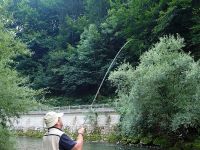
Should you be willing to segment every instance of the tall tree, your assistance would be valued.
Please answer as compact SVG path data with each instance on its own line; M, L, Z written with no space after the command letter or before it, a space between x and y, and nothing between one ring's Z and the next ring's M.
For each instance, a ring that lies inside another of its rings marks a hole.
M22 44L19 40L15 38L13 32L8 31L4 26L2 22L3 21L5 21L6 16L4 16L2 21L2 18L0 20L0 75L0 128L0 149L5 150L10 149L14 149L12 141L10 138L11 134L9 130L8 129L8 124L11 118L19 117L19 115L23 113L28 111L32 105L36 102L35 99L37 92L29 88L30 87L26 85L26 78L20 76L18 72L14 69L10 67L10 64L14 64L12 58L18 56L16 55L20 55L27 54L28 52L26 45Z

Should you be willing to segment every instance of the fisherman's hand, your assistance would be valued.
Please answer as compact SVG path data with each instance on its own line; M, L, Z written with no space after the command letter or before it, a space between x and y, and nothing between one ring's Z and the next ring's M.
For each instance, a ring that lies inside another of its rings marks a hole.
M78 131L78 134L82 134L83 135L85 131L85 128L81 127Z

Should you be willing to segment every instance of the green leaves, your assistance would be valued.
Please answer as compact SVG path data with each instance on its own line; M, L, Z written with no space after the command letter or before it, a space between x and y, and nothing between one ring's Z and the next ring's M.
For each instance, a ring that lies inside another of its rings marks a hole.
M86 13L85 14L89 20L90 22L91 23L100 24L105 17L106 17L108 8L109 8L109 1L107 0L100 0L102 1L96 0L86 0L84 1L85 11Z
M35 96L40 93L31 89L26 85L27 79L22 77L12 68L10 66L11 62L13 65L13 61L12 58L22 54L30 54L27 50L26 45L22 44L19 40L15 38L13 34L5 29L1 22L3 20L0 20L0 149L5 150L15 149L14 148L14 143L11 137L11 134L8 128L8 126L13 124L10 120L12 117L13 119L26 112L32 107L36 105Z
M28 52L25 45L20 42L19 40L15 39L13 35L7 31L6 32L2 25L0 29L0 38L1 36L0 43L0 109L1 113L0 118L2 119L0 123L5 123L10 117L14 117L19 115L19 114L24 112L27 111L28 107L29 106L34 103L34 96L36 95L36 91L34 91L27 86L25 86L26 79L20 77L18 73L14 70L9 67L9 63L13 61L10 59L19 54L24 54L28 53Z
M1 125L0 126L0 149L3 150L12 150L16 148L14 148L16 143L15 143L13 135L11 134L9 130Z
M184 40L178 36L176 38L173 36L164 36L147 52L142 55L140 59L140 63L135 70L128 64L121 65L116 71L112 72L109 78L117 87L118 99L120 106L119 111L122 115L122 131L130 133L140 134L141 133L148 135L149 134L155 135L162 134L168 134L173 132L177 132L180 128L184 127L185 129L190 128L196 128L200 122L199 112L198 108L200 107L199 90L200 85L199 80L200 69L199 62L194 62L193 58L181 50L184 46Z
M199 11L198 2L190 0L106 0L87 0L83 1L77 0L23 0L17 1L11 0L7 0L7 3L1 3L2 15L7 26L13 29L18 38L27 44L33 54L30 56L21 56L16 59L18 63L17 68L21 73L30 77L32 84L34 88L48 88L52 93L60 96L66 94L92 93L89 89L95 89L99 85L99 81L107 68L110 61L125 42L131 39L128 47L121 54L117 61L119 62L125 60L136 66L140 60L140 56L146 51L151 48L152 43L158 42L160 36L179 33L185 40L185 45L183 50L187 52L190 51L198 60L199 50ZM151 57L155 60L142 60L143 64L152 67L155 62L163 61L160 58L167 60L168 56L164 54L159 54L156 52L152 52ZM5 19L7 15L12 15L13 20ZM179 49L181 44L175 45L171 40L171 45L178 46L174 49ZM165 62L166 67L169 62ZM159 78L164 78L165 74ZM79 89L77 93L75 89ZM169 49L173 49L171 46Z
M192 20L193 24L190 30L191 30L191 45L194 46L196 51L194 51L195 57L196 55L198 59L200 55L199 53L200 43L200 8L198 6L200 6L200 4L197 4L197 8L196 7L193 11L193 16Z
M0 30L0 35L2 35L0 39L0 44L1 42L0 47L1 51L0 52L0 61L5 62L11 61L11 58L17 55L24 54L28 54L28 51L25 51L26 47L26 46L18 41L14 41L16 40L9 34L5 34L6 31L2 31L2 27ZM10 42L11 40L12 42L12 43Z

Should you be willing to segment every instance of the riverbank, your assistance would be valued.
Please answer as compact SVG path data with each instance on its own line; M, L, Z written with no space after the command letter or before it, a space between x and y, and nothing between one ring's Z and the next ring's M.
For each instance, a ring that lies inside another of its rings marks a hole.
M144 147L156 149L160 149L177 150L200 150L200 137L196 137L187 141L181 140L176 140L175 144L170 138L165 136L155 137L124 137L119 134L115 133L117 132L112 132L108 134L102 134L98 131L94 131L95 132L88 133L86 132L85 136L84 134L84 140L87 142L103 142L116 144L133 146L138 147ZM19 131L15 131L15 135L18 136L22 137L23 136L37 138L42 138L45 132L46 131L27 130L28 131L17 130ZM68 135L74 139L76 139L77 135L76 133L70 133L69 131L65 130L65 131Z

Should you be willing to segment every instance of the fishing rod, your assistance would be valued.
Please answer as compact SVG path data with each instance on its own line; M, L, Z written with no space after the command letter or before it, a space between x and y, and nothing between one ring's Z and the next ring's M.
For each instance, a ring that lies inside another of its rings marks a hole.
M93 110L92 107L94 104L96 100L102 86L109 72L113 66L117 58L126 45L131 41L133 40L131 39L127 41L120 49L114 58L106 72L102 80L98 89L92 102L90 106L91 112ZM88 117L87 117L84 122L83 125L86 123Z

